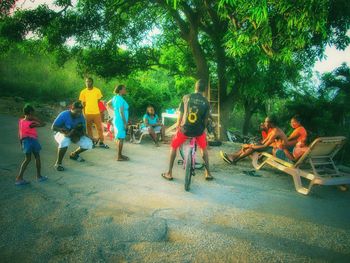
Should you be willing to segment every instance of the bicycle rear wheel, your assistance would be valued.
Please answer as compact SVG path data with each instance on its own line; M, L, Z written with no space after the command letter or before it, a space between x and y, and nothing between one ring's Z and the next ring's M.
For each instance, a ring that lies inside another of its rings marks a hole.
M185 191L189 191L190 189L191 180L192 174L192 165L193 167L192 160L192 149L189 149L186 157L185 170L185 187L184 185Z

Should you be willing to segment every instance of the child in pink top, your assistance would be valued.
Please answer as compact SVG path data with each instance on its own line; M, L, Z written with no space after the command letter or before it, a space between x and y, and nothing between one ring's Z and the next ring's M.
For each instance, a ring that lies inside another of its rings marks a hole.
M37 139L37 134L36 127L41 127L45 124L33 116L34 110L32 106L27 104L23 109L24 114L24 118L19 120L19 137L21 144L24 155L25 153L25 158L21 165L20 170L15 183L17 185L25 185L29 183L29 181L24 180L23 177L24 172L28 165L31 160L31 154L33 153L36 161L37 175L37 179L40 183L48 179L47 177L41 176L41 167L40 154L41 147Z

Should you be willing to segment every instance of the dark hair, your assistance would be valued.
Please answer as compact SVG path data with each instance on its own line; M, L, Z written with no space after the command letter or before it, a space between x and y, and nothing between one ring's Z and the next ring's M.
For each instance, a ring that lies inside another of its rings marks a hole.
M24 116L25 115L26 115L30 114L34 112L34 107L29 104L26 104L23 109Z
M119 94L120 92L125 86L124 84L119 84L121 85L117 85L114 90L115 95L116 94Z
M299 115L295 115L291 118L297 121L299 123L303 122L302 121Z
M207 87L207 83L204 80L200 79L195 83L195 87L197 91L198 90L200 92L205 92Z
M93 78L91 77L86 77L86 80L90 80L93 84Z
M81 101L75 101L72 105L72 109L83 109L83 103L82 105Z
M277 125L277 119L275 115L271 115L267 117L270 123L274 125Z

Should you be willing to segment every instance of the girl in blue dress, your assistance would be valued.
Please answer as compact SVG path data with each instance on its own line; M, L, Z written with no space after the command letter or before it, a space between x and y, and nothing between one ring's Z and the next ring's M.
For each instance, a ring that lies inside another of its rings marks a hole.
M128 161L129 159L128 157L122 154L123 147L123 143L126 137L129 113L129 106L123 97L126 93L126 85L117 85L114 91L116 95L107 103L108 107L112 108L114 111L113 125L114 125L115 138L117 146L117 161Z
M161 133L161 138L164 143L164 127L160 120L158 116L155 112L154 107L150 105L150 106L147 107L146 113L143 117L143 122L141 126L142 131L148 131L149 134L153 140L156 146L159 147L159 145L156 132L157 133Z

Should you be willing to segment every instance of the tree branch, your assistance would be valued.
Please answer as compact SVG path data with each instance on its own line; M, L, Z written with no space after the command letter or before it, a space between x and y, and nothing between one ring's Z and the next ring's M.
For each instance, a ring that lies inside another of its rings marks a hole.
M182 38L186 39L184 40L188 39L189 35L189 28L185 21L182 19L178 11L169 6L168 4L161 0L155 0L158 4L166 8L177 24L179 26L181 33Z

